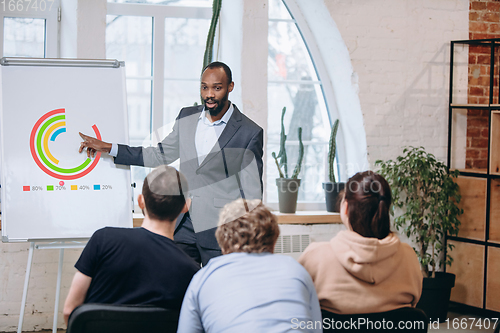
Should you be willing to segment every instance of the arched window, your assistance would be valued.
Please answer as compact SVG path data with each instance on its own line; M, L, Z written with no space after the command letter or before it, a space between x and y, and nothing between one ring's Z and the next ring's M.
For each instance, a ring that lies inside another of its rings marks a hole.
M266 186L267 204L277 203L277 192L275 183L278 173L270 153L279 149L280 118L282 107L287 106L285 121L288 137L288 158L293 164L297 157L297 130L299 126L303 128L303 139L306 149L301 175L302 181L299 199L299 209L322 209L324 205L322 182L326 180L326 158L331 125L337 117L341 117L341 127L337 136L338 178L343 181L356 171L366 169L366 145L363 121L355 86L356 77L352 70L348 52L337 29L322 0L268 0L269 9L268 94L268 119L267 136L268 142L265 152L267 173ZM172 122L182 106L199 101L199 72L201 68L206 35L212 13L212 0L144 0L140 3L123 0L108 1L108 12L106 34L106 57L126 61L127 91L129 106L130 144L135 145L146 145L153 144L162 139L171 128L163 125ZM148 170L144 168L132 168L133 180L140 186ZM321 22L314 21L317 16L321 16ZM322 6L320 12L314 11Z
M302 180L299 192L299 202L308 203L298 209L319 209L324 202L324 192L321 185L325 180L326 159L331 125L333 121L330 115L324 94L323 85L319 78L316 66L297 23L289 9L282 0L269 0L269 28L268 75L268 100L267 187L267 201L271 204L277 201L277 192L274 179L278 177L278 171L270 152L279 152L281 109L286 106L285 127L287 134L287 151L290 177L297 160L298 152L298 141L297 134L298 128L302 126L302 138L304 145L304 158L301 171L299 176Z

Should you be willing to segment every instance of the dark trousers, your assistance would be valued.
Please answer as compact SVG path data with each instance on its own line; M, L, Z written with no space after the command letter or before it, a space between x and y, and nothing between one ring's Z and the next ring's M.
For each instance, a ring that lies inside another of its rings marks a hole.
M174 235L174 240L178 247L179 247L187 254L197 262L203 266L205 266L211 258L216 257L222 255L221 250L217 249L204 248L198 244L192 223L189 214L181 214L178 218L176 225L176 229Z
M198 263L201 263L202 266L206 266L206 265L210 259L218 256L222 255L221 250L209 249L201 247L200 245L195 243L193 244L188 244L176 242L177 246L181 248L181 249Z

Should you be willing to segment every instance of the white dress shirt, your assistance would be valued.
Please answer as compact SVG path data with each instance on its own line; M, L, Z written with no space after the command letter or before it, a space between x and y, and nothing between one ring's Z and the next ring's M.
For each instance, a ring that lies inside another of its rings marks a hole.
M232 103L231 103L228 110L221 119L216 121L212 122L207 118L207 113L204 108L199 117L199 118L195 135L195 144L198 157L199 166L210 152L217 142L222 132L225 128L234 110Z

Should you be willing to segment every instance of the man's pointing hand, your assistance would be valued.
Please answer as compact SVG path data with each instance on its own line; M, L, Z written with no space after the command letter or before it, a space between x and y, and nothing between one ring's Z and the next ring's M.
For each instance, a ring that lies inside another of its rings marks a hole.
M81 153L85 148L87 151L87 155L90 159L90 157L95 157L96 152L102 152L109 153L112 147L112 143L107 143L92 137L85 135L80 132L79 134L84 141L81 144L79 149L79 153Z

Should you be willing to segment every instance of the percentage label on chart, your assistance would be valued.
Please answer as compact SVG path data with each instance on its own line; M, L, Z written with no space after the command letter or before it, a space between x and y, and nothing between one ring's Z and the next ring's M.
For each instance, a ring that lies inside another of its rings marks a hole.
M86 185L82 185L78 188L81 190L90 190L90 186Z
M58 190L66 190L66 187L64 186L55 186L55 189Z
M41 186L32 186L32 191L42 191L43 189L43 187Z
M102 185L101 188L103 190L111 190L112 188L112 186L110 185Z

